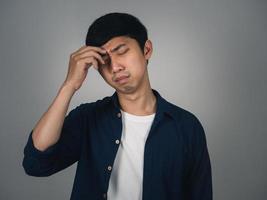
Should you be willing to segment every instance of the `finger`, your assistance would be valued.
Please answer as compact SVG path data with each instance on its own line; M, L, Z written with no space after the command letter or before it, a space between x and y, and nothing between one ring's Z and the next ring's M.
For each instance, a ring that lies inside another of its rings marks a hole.
M97 71L99 67L98 65L98 62L94 59L92 63L93 69L94 67Z
M74 56L79 55L85 52L90 51L95 51L101 54L105 54L106 52L106 50L102 48L93 46L84 46L82 47L77 51L74 53Z
M93 57L87 57L82 59L81 60L81 61L88 65L90 68L92 66L96 69L98 69L98 64L97 60Z
M84 52L83 54L77 55L76 59L78 60L81 59L88 57L92 57L92 56L96 58L100 63L105 64L105 61L101 55L100 57L100 54L93 51L89 51L91 52Z
M82 51L86 48L88 47L85 45L81 47L77 50L72 53L73 54L77 54L81 51Z

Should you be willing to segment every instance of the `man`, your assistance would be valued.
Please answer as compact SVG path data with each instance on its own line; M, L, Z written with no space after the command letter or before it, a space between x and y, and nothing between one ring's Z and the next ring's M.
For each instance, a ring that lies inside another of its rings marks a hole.
M24 150L23 166L27 174L34 176L49 176L77 162L77 169L71 196L72 200L98 199L121 200L212 200L212 189L211 168L204 130L198 119L191 113L166 101L157 91L151 88L148 73L147 66L153 50L152 43L147 37L147 31L143 24L134 16L124 13L109 13L97 19L89 28L86 39L86 45L71 54L67 76L55 99L31 132ZM65 117L71 98L81 86L86 77L88 70L92 66L98 70L103 79L116 91L113 95L94 102L81 104L74 109Z

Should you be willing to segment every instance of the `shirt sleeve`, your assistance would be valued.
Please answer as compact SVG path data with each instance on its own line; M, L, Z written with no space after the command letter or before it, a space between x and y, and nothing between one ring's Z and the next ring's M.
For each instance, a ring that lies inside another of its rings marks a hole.
M207 146L205 133L203 128L201 124L196 117L193 124L191 143L191 154L189 168L189 174L187 182L187 195L189 200L212 200L213 197L212 192L212 175L210 159Z
M47 149L43 151L38 150L33 144L32 135L33 130L31 130L28 140L24 149L24 156L22 164L25 171L28 175L41 177L44 176L49 176L57 172L66 168L74 163L79 159L81 148L81 137L84 132L82 124L82 113L81 115L82 104L74 109L65 117L62 128L60 138L57 143L51 146Z

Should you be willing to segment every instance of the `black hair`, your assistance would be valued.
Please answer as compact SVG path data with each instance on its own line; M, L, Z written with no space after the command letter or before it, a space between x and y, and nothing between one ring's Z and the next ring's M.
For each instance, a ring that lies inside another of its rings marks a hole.
M114 37L121 36L127 36L136 40L140 47L142 51L143 51L145 43L148 39L146 27L141 23L139 19L132 15L127 13L121 13L116 12L112 13L109 13L102 16L96 19L91 25L88 30L86 38L86 42L85 42L87 46L101 46L103 45L107 42Z

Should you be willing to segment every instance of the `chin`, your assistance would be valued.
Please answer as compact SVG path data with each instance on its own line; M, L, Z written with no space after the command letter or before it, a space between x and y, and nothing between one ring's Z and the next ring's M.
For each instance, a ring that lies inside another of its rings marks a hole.
M126 94L130 94L136 91L136 88L132 86L126 85L127 86L122 86L118 88L113 88L119 93Z

